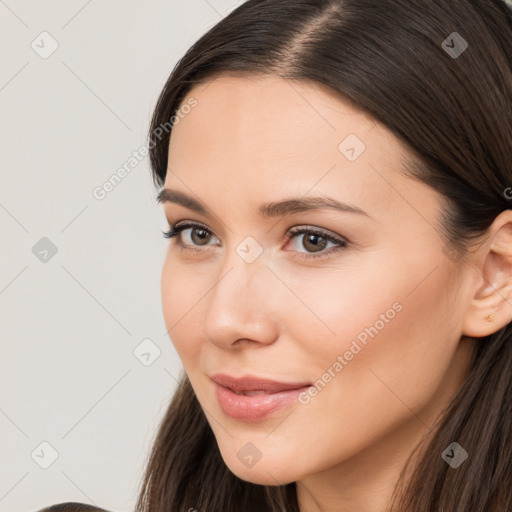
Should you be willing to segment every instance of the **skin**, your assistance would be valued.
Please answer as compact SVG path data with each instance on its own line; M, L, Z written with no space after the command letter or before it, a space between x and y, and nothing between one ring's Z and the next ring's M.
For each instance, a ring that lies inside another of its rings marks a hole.
M239 479L271 486L296 481L302 512L383 512L407 458L421 439L432 436L434 422L465 378L477 339L465 337L490 335L512 319L508 300L512 278L511 210L503 211L466 263L447 257L437 224L441 198L435 190L402 174L400 168L408 151L392 133L323 86L286 81L276 77L248 78L222 75L209 83L195 86L186 98L195 98L199 104L173 128L165 187L185 192L202 202L211 214L210 218L173 203L162 204L169 224L190 220L204 226L212 235L202 242L197 230L187 229L177 238L197 251L181 251L176 239L170 240L161 279L163 311L169 334L212 429L225 463ZM358 334L377 322L396 302L402 307L307 404L295 403L254 424L230 419L219 406L210 376L218 371L236 376L251 374L284 382L316 382L347 351ZM256 211L260 204L305 196L327 195L365 210L370 217L326 209L263 220ZM294 226L321 228L349 242L347 248L329 254L331 243L323 249L324 257L301 261L297 255L317 254L305 234L286 241L283 236ZM264 251L250 265L239 256L235 248L249 235L255 239ZM367 148L353 163L337 147L350 134L356 134ZM256 464L248 468L236 454L249 441L263 454ZM484 317L498 310L494 323Z

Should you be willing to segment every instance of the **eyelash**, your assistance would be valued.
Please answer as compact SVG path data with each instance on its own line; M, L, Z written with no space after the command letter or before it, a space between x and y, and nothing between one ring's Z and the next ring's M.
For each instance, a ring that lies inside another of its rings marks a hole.
M288 240L302 234L312 234L319 235L331 242L337 245L337 247L332 247L328 250L321 251L319 254L303 253L297 252L299 259L310 260L316 258L326 257L334 252L344 249L348 246L348 242L343 239L339 239L334 237L323 230L318 228L314 229L300 228L293 228L285 235ZM164 231L163 234L164 238L171 239L175 237L187 228L199 228L213 235L213 233L203 225L189 222L180 225L176 224L170 227L169 231ZM187 244L183 244L181 241L177 240L177 244L184 250L196 252L203 250L196 247L191 247Z

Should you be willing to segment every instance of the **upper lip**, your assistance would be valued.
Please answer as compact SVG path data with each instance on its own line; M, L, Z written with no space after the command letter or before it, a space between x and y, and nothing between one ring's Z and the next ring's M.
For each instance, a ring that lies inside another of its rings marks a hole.
M311 384L306 382L290 383L281 382L269 379L260 378L255 376L249 375L237 378L224 374L217 373L211 376L211 379L217 383L234 391L242 392L251 391L263 391L271 393L300 388Z

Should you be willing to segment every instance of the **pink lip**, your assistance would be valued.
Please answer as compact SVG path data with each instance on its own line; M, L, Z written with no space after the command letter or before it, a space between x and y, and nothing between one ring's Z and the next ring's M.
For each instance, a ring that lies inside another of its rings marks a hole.
M211 375L211 379L222 386L229 388L234 391L242 392L247 391L263 391L271 393L296 389L311 385L312 384L307 382L289 383L281 382L269 379L265 379L250 375L238 378L232 377L226 374L219 374Z
M224 413L231 418L242 421L253 422L261 420L297 400L298 395L307 389L311 385L302 383L291 384L253 377L245 377L241 379L235 379L225 375L216 374L212 378L215 383L216 396ZM264 391L266 393L252 396L238 395L233 389L240 391ZM228 386L221 383L230 384Z

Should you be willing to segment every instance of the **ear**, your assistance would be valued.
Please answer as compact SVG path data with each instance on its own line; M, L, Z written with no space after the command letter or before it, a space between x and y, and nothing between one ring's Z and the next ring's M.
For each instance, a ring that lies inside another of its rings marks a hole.
M508 209L502 212L497 216L488 230L489 235L476 253L478 264L473 265L474 271L479 273L481 278L477 281L478 285L474 291L474 296L466 313L462 328L464 335L472 337L484 337L496 332L512 321L512 210Z

